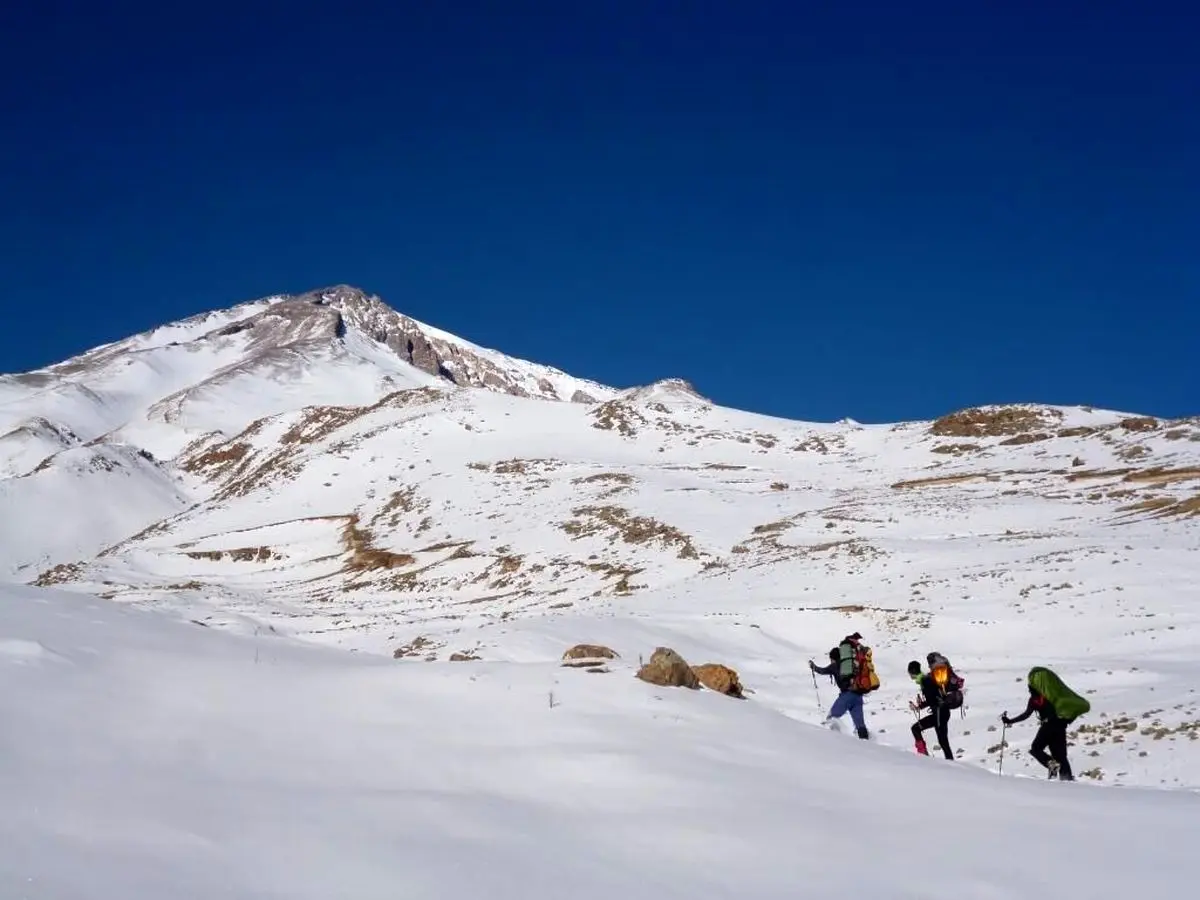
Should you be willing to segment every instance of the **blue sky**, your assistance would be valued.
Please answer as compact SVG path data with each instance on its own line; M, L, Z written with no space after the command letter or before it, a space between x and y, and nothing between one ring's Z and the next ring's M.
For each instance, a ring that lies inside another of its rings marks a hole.
M1017 401L1090 404L1168 416L1200 413L1200 242L1200 66L1194 48L1200 12L1186 4L953 2L833 4L625 0L596 4L510 2L402 3L85 4L44 1L0 11L0 271L7 327L0 329L0 371L26 370L172 319L271 293L349 282L375 292L401 311L486 345L621 387L678 375L718 402L797 419L885 421L934 416L969 404Z

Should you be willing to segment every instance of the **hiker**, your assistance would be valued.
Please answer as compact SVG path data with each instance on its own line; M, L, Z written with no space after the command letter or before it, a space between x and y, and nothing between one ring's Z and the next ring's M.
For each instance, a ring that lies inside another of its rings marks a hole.
M931 712L923 718L919 717L911 728L917 752L922 755L929 755L927 746L923 736L925 730L933 728L940 747L946 759L951 760L955 758L949 742L948 730L951 710L962 705L961 679L953 673L947 660L939 654L932 653L926 658L931 667L929 674L922 674L920 663L914 659L908 665L909 676L919 687L921 694L915 702L909 701L909 707L916 713L927 707Z
M1041 722L1030 748L1031 755L1048 770L1048 778L1066 781L1074 781L1072 769L1067 756L1067 729L1076 718L1090 710L1090 702L1070 689L1054 672L1044 666L1035 666L1028 672L1027 681L1030 696L1023 714L1010 719L1006 710L1001 717L1002 724L1008 726L1023 722L1036 712Z
M862 644L862 635L857 632L845 637L839 645L829 650L830 665L819 667L810 658L809 667L815 673L830 676L838 686L840 693L833 703L823 724L829 724L849 712L859 738L865 740L869 738L869 732L865 724L863 706L863 696L879 687L879 680L874 670L870 648Z

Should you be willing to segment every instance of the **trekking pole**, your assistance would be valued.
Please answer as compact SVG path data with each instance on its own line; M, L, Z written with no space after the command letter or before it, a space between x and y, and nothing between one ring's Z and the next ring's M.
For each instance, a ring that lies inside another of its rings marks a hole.
M818 708L823 710L823 706L821 702L818 684L815 675L815 671L810 669L810 673L812 677L817 700Z
M1002 732L1000 746L1000 751L998 771L997 775L1002 775L1002 771L1004 755L1006 744L1007 723L1002 722Z

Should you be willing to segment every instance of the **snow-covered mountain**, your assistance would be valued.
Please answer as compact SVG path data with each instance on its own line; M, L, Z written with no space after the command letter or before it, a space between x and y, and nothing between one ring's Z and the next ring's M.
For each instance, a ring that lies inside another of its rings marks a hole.
M1200 660L1200 418L1174 421L1103 409L1017 404L950 412L938 420L876 425L792 421L719 407L681 378L626 389L600 385L482 347L408 318L360 290L342 286L295 296L270 297L160 327L42 370L0 378L0 578L155 608L215 629L282 636L410 661L546 662L580 641L609 645L627 661L669 645L691 660L723 662L737 670L754 704L799 721L818 722L833 696L806 668L844 634L858 629L873 646L884 684L868 703L876 739L910 753L907 662L940 649L968 676L968 717L953 722L953 741L964 763L995 767L999 711L1024 707L1023 675L1033 663L1050 663L1095 704L1075 735L1076 769L1103 784L1200 787ZM1022 747L1013 747L1004 771L1037 773Z

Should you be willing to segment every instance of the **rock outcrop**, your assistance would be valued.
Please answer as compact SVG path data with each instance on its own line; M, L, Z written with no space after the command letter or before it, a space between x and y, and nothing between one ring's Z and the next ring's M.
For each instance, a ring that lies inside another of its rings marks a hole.
M657 647L647 663L638 670L636 677L651 684L667 687L685 687L691 689L699 689L700 683L696 674L684 659L675 650L664 647Z
M718 663L708 663L691 667L700 682L707 689L729 696L744 699L743 687L736 671L729 667Z

